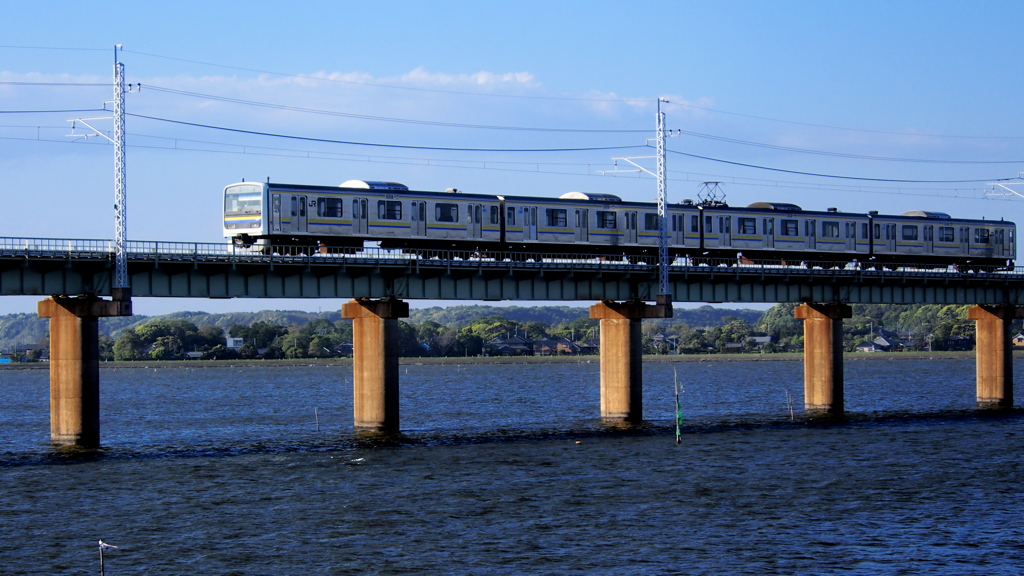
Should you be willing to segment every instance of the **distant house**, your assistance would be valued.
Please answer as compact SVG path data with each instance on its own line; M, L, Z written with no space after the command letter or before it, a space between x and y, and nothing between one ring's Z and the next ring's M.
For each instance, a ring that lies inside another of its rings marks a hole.
M522 336L516 335L503 338L499 337L495 338L487 343L496 353L503 356L520 355L534 355L533 342Z
M539 340L533 341L533 351L534 355L543 356L547 356L556 355L558 352L559 345L557 341L549 338L545 338Z
M600 351L600 343L599 339L589 339L576 342L580 354L590 355L593 354L598 354Z
M873 341L866 341L859 344L855 347L855 352L864 352L868 353L879 352L885 352L886 349Z
M965 351L970 350L974 347L971 339L963 336L951 336L946 339L946 349L952 351Z
M747 344L752 347L758 350L762 350L766 344L772 343L772 336L765 336L752 336L747 339Z
M1019 348L1024 347L1024 333L1017 333L1012 339L1013 346Z
M237 338L227 337L226 340L226 347L236 351L244 345L244 338Z
M902 351L902 343L885 336L879 336L870 342L875 344L883 350L887 352L894 351Z
M565 337L556 339L556 349L559 354L580 354L580 345Z

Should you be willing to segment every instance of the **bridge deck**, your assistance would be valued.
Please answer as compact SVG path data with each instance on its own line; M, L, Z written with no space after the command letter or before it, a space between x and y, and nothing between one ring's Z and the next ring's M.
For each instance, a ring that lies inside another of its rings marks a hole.
M351 255L289 248L267 254L226 244L132 241L127 248L133 296L146 297L247 298L381 298L465 300L654 300L658 287L656 258L585 254L495 253L449 250L398 251L367 248ZM983 272L962 272L951 268L909 265L893 270L873 270L859 264L843 263L823 268L772 262L694 261L678 257L669 268L674 302L799 302L982 304L1024 304L1024 268ZM113 246L110 240L0 238L0 295L109 295L113 273Z

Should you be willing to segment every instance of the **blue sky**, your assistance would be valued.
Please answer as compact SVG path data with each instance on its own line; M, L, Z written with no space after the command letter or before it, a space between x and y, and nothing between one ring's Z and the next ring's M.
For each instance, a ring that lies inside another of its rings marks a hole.
M418 189L555 196L571 190L613 193L632 200L653 200L655 180L633 174L603 175L615 156L650 155L644 148L559 153L447 151L329 144L185 126L172 121L311 138L407 146L506 149L569 148L642 145L653 130L656 98L667 97L668 126L688 133L668 141L670 150L717 160L669 154L669 201L695 197L701 181L720 180L732 205L768 200L798 203L806 208L897 213L913 209L944 211L959 216L1022 220L1021 199L986 199L987 182L1024 172L1024 80L1016 68L1022 52L1009 27L1024 15L1020 2L643 2L634 6L619 2L189 2L137 3L99 9L79 2L11 3L0 23L0 112L0 194L4 200L0 237L110 238L112 234L112 148L99 139L71 142L67 119L92 113L8 113L14 111L94 108L109 97L114 44L122 44L128 82L143 84L127 103L128 117L128 238L138 240L220 242L220 190L241 179L331 185L350 179L394 180ZM324 301L195 301L136 299L136 312L149 315L174 310L331 309L341 303ZM34 311L37 298L0 298L0 313ZM575 131L493 129L479 126L558 129ZM791 172L846 176L826 179ZM58 82L101 86L52 86Z

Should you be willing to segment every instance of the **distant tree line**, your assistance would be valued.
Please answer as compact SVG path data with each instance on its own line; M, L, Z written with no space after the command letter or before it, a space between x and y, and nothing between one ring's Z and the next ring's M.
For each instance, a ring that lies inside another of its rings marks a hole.
M226 330L214 325L198 326L185 318L158 319L120 331L116 340L101 335L101 358L120 361L181 359L187 357L207 359L248 359L331 358L351 355L352 323L347 320L316 318L303 324L282 325L260 319L250 324L233 324ZM457 357L498 354L501 342L513 338L533 342L550 341L590 344L576 349L595 351L599 341L599 321L583 317L551 324L540 320L514 321L495 313L467 320L462 325L445 325L431 319L415 323L399 320L399 354L406 357L429 356ZM717 325L695 326L676 319L645 320L641 333L646 354L699 354L756 352L771 353L799 349L803 343L802 323L792 316L796 304L779 304L764 312L754 323L738 316L721 315ZM853 305L853 317L843 321L844 339L847 351L879 334L900 334L907 350L946 350L952 342L974 344L974 322L966 319L967 305L936 306ZM227 347L227 337L241 339L241 347ZM574 353L572 347L565 347L560 353Z

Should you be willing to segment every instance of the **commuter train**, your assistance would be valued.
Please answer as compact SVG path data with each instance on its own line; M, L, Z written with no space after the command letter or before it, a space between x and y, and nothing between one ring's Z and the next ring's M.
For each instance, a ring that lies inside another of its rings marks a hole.
M224 191L224 234L237 245L265 251L281 246L348 252L358 251L366 241L379 242L383 249L469 249L482 255L499 252L524 253L639 256L658 254L659 220L656 204L624 201L614 195L571 192L555 198L460 193L453 188L445 192L413 191L399 183L350 180L337 187L245 182L228 185ZM700 262L727 261L759 261L834 266L855 262L867 268L894 268L907 264L941 267L955 266L962 270L1012 267L1016 255L1015 224L1007 221L957 219L940 212L911 211L898 215L841 212L834 208L812 212L790 203L760 202L737 208L721 202L684 202L667 205L666 229L670 254Z

